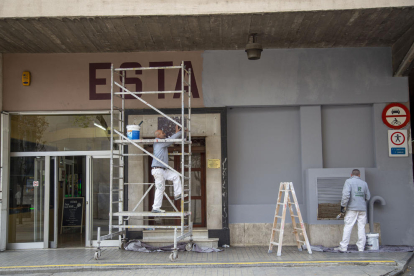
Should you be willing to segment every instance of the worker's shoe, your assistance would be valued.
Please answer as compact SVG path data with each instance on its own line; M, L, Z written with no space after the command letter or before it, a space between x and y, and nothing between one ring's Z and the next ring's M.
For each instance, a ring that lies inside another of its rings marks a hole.
M181 198L181 194L179 194L179 195L174 197L174 200L180 200ZM188 194L184 194L184 198L188 197Z
M165 210L159 209L152 209L152 213L165 213Z
M336 247L335 249L334 247L334 250L339 252L344 253L348 251L344 250L340 247Z

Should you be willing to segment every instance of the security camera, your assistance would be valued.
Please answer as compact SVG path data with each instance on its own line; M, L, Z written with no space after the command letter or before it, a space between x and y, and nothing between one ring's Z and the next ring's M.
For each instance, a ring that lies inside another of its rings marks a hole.
M256 38L257 34L255 33L249 35L249 40L247 45L245 51L249 60L256 60L260 59L263 48L261 44L256 42Z

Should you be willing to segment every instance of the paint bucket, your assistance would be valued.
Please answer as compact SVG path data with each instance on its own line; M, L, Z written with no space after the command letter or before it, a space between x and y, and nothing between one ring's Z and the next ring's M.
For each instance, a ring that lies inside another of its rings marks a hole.
M379 250L379 234L377 233L370 233L366 234L366 250Z
M140 139L140 126L138 125L127 125L127 136L128 138L133 140L138 139Z

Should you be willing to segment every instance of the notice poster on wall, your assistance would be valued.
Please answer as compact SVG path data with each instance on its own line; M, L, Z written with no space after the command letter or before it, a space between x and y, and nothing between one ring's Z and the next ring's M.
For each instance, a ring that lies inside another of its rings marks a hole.
M82 197L72 197L68 198L64 198L63 200L62 217L61 232L62 234L63 227L81 227L81 232L82 234L83 218L84 202L84 198Z

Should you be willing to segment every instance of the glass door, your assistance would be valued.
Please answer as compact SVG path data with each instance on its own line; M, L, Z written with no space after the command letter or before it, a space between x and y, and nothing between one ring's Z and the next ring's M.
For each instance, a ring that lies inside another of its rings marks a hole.
M86 246L97 246L97 230L99 226L101 230L101 236L105 235L109 233L109 210L110 202L109 198L110 190L109 188L110 184L110 158L107 156L87 156L87 172L89 176L87 186L87 205L86 224L87 228L86 233ZM112 239L102 241L101 245L106 246L119 246L119 236L117 236ZM112 204L113 212L118 212L118 203ZM118 201L118 192L113 192L113 201ZM114 177L119 176L119 170L116 166L114 169ZM118 217L113 217L113 224L117 225ZM118 160L114 158L114 165L118 165ZM112 232L117 232L118 228L114 228ZM114 180L114 189L117 184Z
M35 156L33 157L14 157L10 158L9 216L8 219L8 249L38 248L48 248L49 234L49 218L50 208L49 204L50 182L50 156Z

